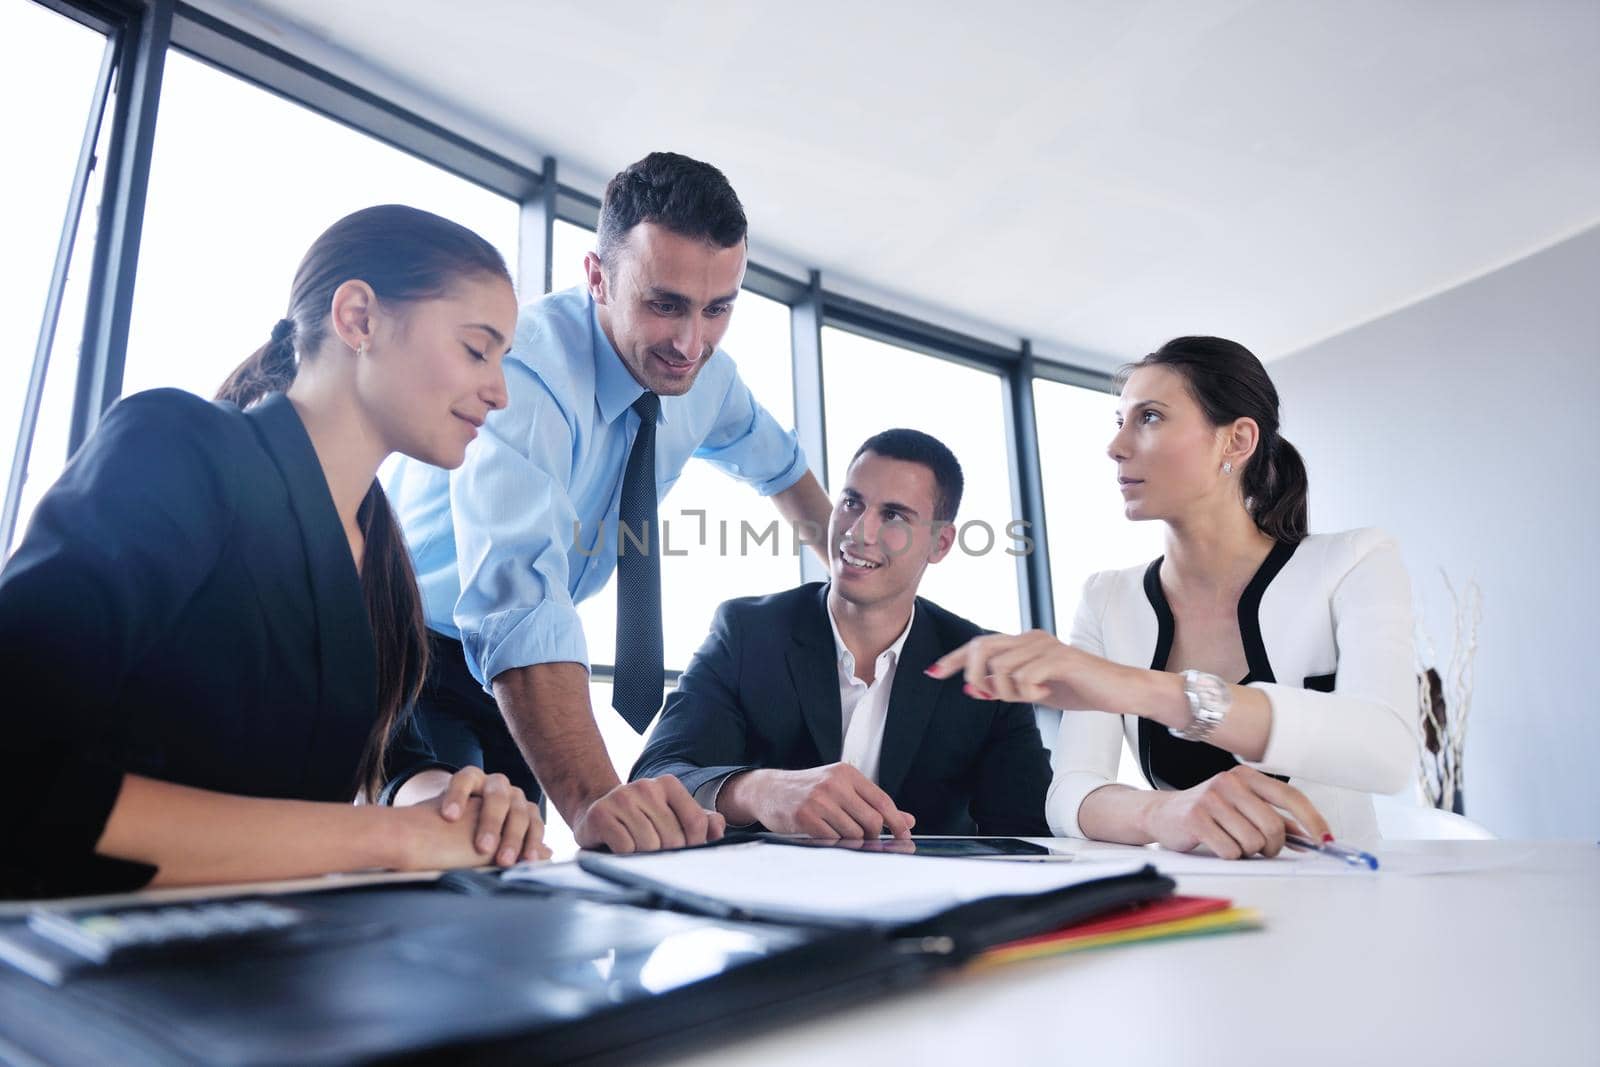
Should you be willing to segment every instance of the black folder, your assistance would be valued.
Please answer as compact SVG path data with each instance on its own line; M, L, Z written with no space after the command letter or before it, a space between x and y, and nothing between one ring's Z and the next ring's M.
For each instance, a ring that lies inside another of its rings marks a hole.
M569 1063L638 1062L911 986L1001 943L1172 893L1173 881L1147 867L1047 893L977 900L908 924L810 925L700 914L695 902L643 890L624 904L502 884L489 872L448 877L435 886L381 886L278 898L310 913L313 920L278 942L256 942L217 958L154 959L81 972L57 988L0 966L0 1059L32 1057L46 1063L116 1062L120 1064Z

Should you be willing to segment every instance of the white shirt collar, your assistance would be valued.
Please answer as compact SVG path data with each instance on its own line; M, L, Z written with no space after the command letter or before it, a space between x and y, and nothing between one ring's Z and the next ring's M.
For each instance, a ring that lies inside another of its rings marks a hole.
M833 614L831 600L826 600L829 621L836 647L836 661L847 678L859 681L856 677L854 657L843 640ZM915 601L905 627L897 638L880 656L880 661L885 656L890 657L888 666L895 666L915 620ZM882 672L874 671L875 678Z

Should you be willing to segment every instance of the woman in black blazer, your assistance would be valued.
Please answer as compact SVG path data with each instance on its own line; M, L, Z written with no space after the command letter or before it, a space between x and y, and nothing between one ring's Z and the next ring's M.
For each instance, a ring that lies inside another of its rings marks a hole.
M0 860L0 893L14 896L109 891L137 886L289 877L352 869L462 866L542 855L542 824L520 791L475 769L413 781L414 808L350 803L378 797L391 741L426 666L416 579L375 474L391 451L455 468L488 412L506 402L500 361L514 332L517 305L505 263L487 241L440 217L393 204L359 211L335 224L310 248L295 277L288 315L211 403L171 389L138 394L116 404L38 507L25 538L0 577L0 637L7 694L0 720L9 844Z
M1110 446L1129 519L1165 522L1167 552L1149 565L1096 575L1087 583L1068 645L1047 632L980 638L935 665L940 678L960 672L976 694L1066 708L1053 755L1055 774L1046 807L1057 834L1188 849L1203 845L1222 858L1278 853L1288 832L1316 838L1376 836L1371 794L1398 792L1412 779L1415 756L1410 590L1397 546L1376 530L1307 535L1307 473L1297 451L1280 435L1277 391L1257 358L1235 341L1187 336L1173 340L1125 371L1116 432ZM1131 789L1114 781L1124 735L1153 790Z

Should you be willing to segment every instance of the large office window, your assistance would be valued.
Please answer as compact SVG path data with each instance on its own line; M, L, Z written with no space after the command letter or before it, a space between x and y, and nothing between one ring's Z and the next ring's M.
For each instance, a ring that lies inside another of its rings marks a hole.
M1038 378L1034 387L1055 612L1060 637L1067 638L1085 580L1095 572L1134 565L1161 556L1163 528L1159 522L1131 522L1124 517L1121 495L1116 482L1116 469L1105 450L1115 431L1115 395Z
M328 225L355 209L382 203L403 203L441 214L477 231L498 248L515 271L519 205L419 159L175 51L167 59L154 149L123 392L172 385L209 397L233 367L262 344L287 307L290 285L302 254Z
M0 257L0 290L6 294L4 315L0 315L0 493L10 478L59 242L66 222L80 149L88 122L106 41L102 35L34 3L5 0L0 5L0 98L8 102L0 114L0 139L18 154L6 174L6 196L0 200L0 232L5 235L5 255ZM37 499L59 474L65 461L101 183L99 167L93 172L78 220L77 237L49 356L48 370L31 447L11 549L20 540ZM102 143L111 124L102 125Z
M593 250L595 241L594 231L557 218L552 227L551 264L552 291L560 291L585 283L584 261L587 254Z
M1161 555L1163 526L1158 522L1131 522L1125 518L1114 466L1105 449L1115 430L1115 395L1037 378L1034 387L1057 633L1068 640L1085 581L1094 572L1137 565ZM1147 785L1127 744L1122 746L1117 781L1140 787ZM1045 742L1053 745L1054 715L1048 715Z
M707 463L691 461L661 503L659 514L667 533L667 554L662 560L665 665L682 670L703 639L717 605L725 599L784 589L800 581L800 565L791 533L779 527L776 509L748 487ZM792 425L794 411L789 307L745 289L740 294L721 346L736 362L740 375L758 400L786 428ZM605 589L580 605L592 663L611 664L615 653L615 577ZM582 283L582 256L593 247L593 232L558 220L553 237L553 284L558 290Z
M920 594L982 626L1015 633L1021 621L1016 554L1024 550L1011 501L1003 387L998 375L868 338L833 326L821 330L830 491L838 493L854 452L867 437L890 427L908 427L926 432L947 444L962 466L966 488L956 521L959 537L949 556L926 571Z

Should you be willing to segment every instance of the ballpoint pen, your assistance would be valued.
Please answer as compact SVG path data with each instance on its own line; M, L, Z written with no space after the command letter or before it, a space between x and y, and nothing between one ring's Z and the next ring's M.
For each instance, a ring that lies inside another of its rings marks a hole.
M1330 842L1319 842L1294 834L1286 834L1284 843L1297 848L1319 852L1341 860L1353 866L1374 870L1379 869L1379 861L1375 856L1367 852Z

